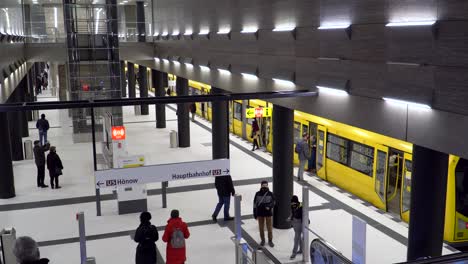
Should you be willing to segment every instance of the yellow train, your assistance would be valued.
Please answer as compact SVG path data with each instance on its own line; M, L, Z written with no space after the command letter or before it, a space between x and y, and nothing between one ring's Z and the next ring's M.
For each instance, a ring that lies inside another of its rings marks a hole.
M412 143L403 141L299 111L294 111L294 142L298 141L304 131L317 138L316 159L316 172L317 176L336 185L341 188L350 192L364 200L385 211L400 217L403 221L408 222L411 192L412 162ZM444 240L455 246L465 244L468 240L468 160L450 154L449 158ZM230 113L229 118L231 132L251 142L252 119L245 118L246 108L273 107L273 104L262 100L237 100L229 103ZM272 117L257 118L260 129L260 145L267 151L272 151ZM189 80L190 94L209 94L211 86ZM197 115L211 121L211 103L197 103ZM298 165L297 153L294 153L294 163Z

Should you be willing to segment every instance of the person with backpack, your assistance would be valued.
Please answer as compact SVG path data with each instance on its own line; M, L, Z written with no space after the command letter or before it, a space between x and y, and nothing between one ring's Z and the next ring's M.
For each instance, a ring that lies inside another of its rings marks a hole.
M299 181L302 181L303 179L304 168L306 163L309 159L310 158L310 154L308 142L308 137L309 139L308 133L305 132L302 139L296 143L295 151L298 155L299 161L299 165L298 174L297 176Z
M186 245L185 240L188 239L190 235L187 224L179 217L179 210L171 210L171 218L169 219L163 235L162 240L167 243L166 254L166 264L183 264L186 260Z
M272 223L273 209L275 205L275 198L272 192L269 190L267 181L261 181L261 189L255 195L253 203L253 208L254 218L258 221L261 241L260 246L265 246L265 236L264 231L266 223L268 234L268 243L270 247L274 247L273 238L272 227Z
M156 246L155 242L159 240L159 236L156 226L152 225L150 221L152 217L149 212L142 212L140 216L140 224L135 233L134 237L134 241L138 243L136 251L136 255L135 264L157 264L157 255Z
M298 197L294 194L291 199L291 215L289 219L293 228L295 234L294 239L292 254L290 258L291 260L295 259L296 255L298 254L302 254L303 248L303 241L302 218L302 209L303 209L302 205L299 201Z

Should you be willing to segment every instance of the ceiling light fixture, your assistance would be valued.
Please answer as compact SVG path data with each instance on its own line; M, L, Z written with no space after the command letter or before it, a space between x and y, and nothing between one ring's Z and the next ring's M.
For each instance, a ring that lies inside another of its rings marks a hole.
M230 74L231 72L229 70L223 69L218 69L219 72L223 74Z
M247 79L257 80L258 79L257 75L246 73L241 73L242 76Z
M430 26L436 23L436 21L434 20L430 21L423 21L405 22L391 22L387 24L386 23L386 27L397 27L414 26Z
M274 78L273 78L274 82L279 84L288 85L295 85L295 83L291 81L287 80L280 79Z
M193 31L191 30L186 30L184 34L186 36L194 34L193 33Z
M177 36L181 33L178 31L173 31L172 34L172 36Z
M221 29L216 33L219 34L229 34L231 30L229 29L231 28L223 28L225 29Z
M425 109L431 109L431 107L429 105L418 103L407 101L396 99L384 97L382 99L387 102L398 105L403 105L420 108Z
M205 30L200 30L198 34L199 35L208 35L209 34L209 30L207 29L203 29Z
M203 71L208 71L211 69L209 67L200 65L200 67L199 65L200 69L205 70Z
M316 86L319 90L322 94L322 92L327 94L343 96L348 95L348 92L344 90L333 88L321 86Z
M336 29L345 29L350 27L350 24L338 24L334 25L326 25L318 27L319 30Z
M293 31L295 28L295 26L289 25L291 26L286 26L286 25L284 26L279 26L273 29L274 32L290 31Z

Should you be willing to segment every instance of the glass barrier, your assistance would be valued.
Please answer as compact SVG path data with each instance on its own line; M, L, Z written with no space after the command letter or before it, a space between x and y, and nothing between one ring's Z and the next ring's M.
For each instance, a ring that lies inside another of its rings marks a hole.
M442 256L433 258L426 258L413 261L399 263L401 264L405 263L418 264L435 263L446 264L468 264L468 253L457 253L455 254L446 255Z
M321 239L314 239L310 246L310 253L311 263L316 264L351 264L352 262L345 257L328 243Z

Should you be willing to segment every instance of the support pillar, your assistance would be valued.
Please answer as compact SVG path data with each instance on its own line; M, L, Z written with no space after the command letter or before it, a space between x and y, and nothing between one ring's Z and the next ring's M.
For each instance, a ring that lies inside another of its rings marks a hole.
M130 98L134 98L136 97L135 78L135 73L134 68L135 70L134 64L130 62L127 63L128 85L128 97Z
M212 153L213 159L229 158L229 140L228 127L229 123L228 116L228 101L216 101L212 103ZM212 86L211 91L212 94L221 94L226 92L223 90Z
M178 103L177 106L178 128L179 147L185 148L186 147L190 147L190 134L189 103ZM177 96L188 96L188 79L183 78L181 77L177 77L176 86Z
M145 18L144 2L142 1L137 1L136 4L136 14L137 26L138 42L145 42L146 40Z
M18 120L21 126L21 136L24 137L29 137L28 117L26 111L23 111L19 112L20 119ZM25 76L17 88L17 102L27 102L26 98L27 82L27 76Z
M0 151L0 199L5 199L15 197L14 179L13 168L12 164L10 138L8 117L7 113L3 112L0 115L0 144L2 147L2 151Z
M127 97L127 80L125 71L126 63L123 61L120 62L121 74L121 97L123 98Z
M139 73L138 71L139 77L139 82L140 98L147 98L148 96L148 86L147 69L145 66L139 65ZM142 104L141 107L141 115L148 115L149 113L149 108L148 104Z
M449 162L448 154L443 153L423 147L417 145L413 145L413 160L411 180L411 190L410 213L407 260L413 261L421 257L436 257L441 256L443 243L447 182L448 161Z
M155 89L155 96L158 97L164 97L166 93L165 94L164 84L163 82L164 78L163 76L168 74L156 70L152 70L152 82ZM165 104L157 104L155 105L156 117L156 128L166 128L166 109Z
M14 161L19 161L25 159L23 158L23 154L22 131L21 122L17 121L20 120L22 116L20 112L9 112L8 115L9 130L10 134L9 139L10 137L11 151L11 159Z
M278 105L274 105L273 120L274 127L273 128L273 193L275 194L276 202L273 218L273 227L280 229L287 229L291 227L291 224L287 220L290 213L290 200L293 194L293 125L294 115L293 110Z

